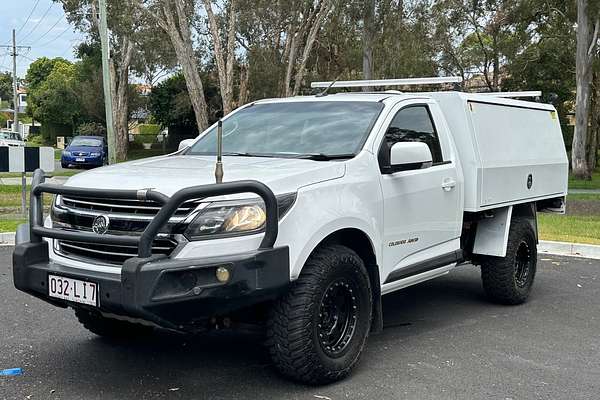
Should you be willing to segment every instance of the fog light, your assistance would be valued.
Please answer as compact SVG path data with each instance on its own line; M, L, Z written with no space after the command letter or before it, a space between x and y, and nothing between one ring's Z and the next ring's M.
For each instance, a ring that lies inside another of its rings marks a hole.
M228 269L224 267L221 266L216 269L216 277L219 282L226 282L228 281L230 277L230 273Z

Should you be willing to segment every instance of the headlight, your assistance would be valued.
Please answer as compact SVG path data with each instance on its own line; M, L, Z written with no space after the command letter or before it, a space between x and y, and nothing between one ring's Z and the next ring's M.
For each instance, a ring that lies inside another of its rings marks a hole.
M66 151L66 150L62 152L63 156L71 156L71 152L70 151Z
M185 231L185 236L190 240L198 240L228 236L234 236L257 233L263 231L265 227L266 215L264 203L261 199L256 200L238 201L240 200L216 202L210 204L206 207L194 218ZM279 213L280 219L290 209L296 198L295 194L288 194L277 197Z
M102 154L98 152L93 152L89 154L91 155L89 156L94 157L98 157Z

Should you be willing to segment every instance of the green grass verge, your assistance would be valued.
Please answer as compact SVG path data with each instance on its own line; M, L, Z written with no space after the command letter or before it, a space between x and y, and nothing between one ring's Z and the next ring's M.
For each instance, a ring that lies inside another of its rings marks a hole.
M600 189L600 169L597 169L592 176L592 180L589 181L576 179L572 176L569 177L569 189Z
M600 194L596 194L594 193L590 194L584 193L578 193L576 194L569 194L567 197L567 204L571 201L600 201Z
M0 233L5 232L15 232L18 225L22 224L22 223L26 222L26 219L0 219Z
M50 172L46 175L55 176L72 176L84 171L86 170L84 169L71 169L69 170L53 172ZM0 173L0 179L3 178L19 178L21 177L21 173ZM33 173L26 173L26 176L31 177Z
M158 156L165 154L166 153L163 153L162 149L152 149L150 150L130 150L128 151L128 155L127 157L128 161L140 159L149 157Z
M594 244L600 244L600 216L595 215L591 216L576 216L549 214L538 214L538 226L540 239L546 240L581 243Z
M0 185L0 207L7 208L14 208L14 210L4 210L0 211L2 214L6 214L9 211L20 212L21 200L21 185ZM50 205L52 201L52 195L44 195L44 205ZM30 187L28 184L26 187L26 191L27 205L29 200Z

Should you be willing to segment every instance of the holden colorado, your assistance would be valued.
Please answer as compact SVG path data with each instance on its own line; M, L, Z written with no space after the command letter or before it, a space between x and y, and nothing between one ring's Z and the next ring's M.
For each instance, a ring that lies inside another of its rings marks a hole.
M317 95L256 101L238 109L194 139L184 140L176 153L103 167L72 176L64 186L44 183L44 171L36 170L32 181L29 223L18 227L13 258L15 287L58 307L72 308L84 327L100 336L136 338L159 328L191 333L213 328L253 324L265 330L267 347L276 368L289 378L311 384L331 382L347 376L359 360L369 335L383 328L381 296L448 273L460 263L479 265L484 290L493 302L520 305L529 297L536 273L537 212L564 213L567 190L568 161L556 111L551 105L515 99L504 93L472 94L454 91L403 93L397 91L328 93L327 88L446 82L445 77L422 80L356 81L313 84L326 89ZM44 214L43 196L54 195L49 215Z

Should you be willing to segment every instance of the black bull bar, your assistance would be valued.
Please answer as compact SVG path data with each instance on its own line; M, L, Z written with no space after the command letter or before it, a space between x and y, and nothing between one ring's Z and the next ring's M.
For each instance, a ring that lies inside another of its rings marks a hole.
M240 193L253 193L258 195L264 200L266 217L265 226L265 234L259 246L260 249L272 248L277 238L278 232L278 211L277 200L271 189L261 182L250 180L244 180L224 183L194 186L182 189L169 197L153 189L131 190L82 188L44 183L45 176L41 169L36 169L32 177L29 216L30 224L30 241L34 243L40 243L43 237L89 243L135 246L138 248L138 258L148 258L152 256L152 244L160 230L170 219L182 203L188 200ZM59 195L68 195L104 199L154 201L160 204L161 208L140 236L131 236L106 234L102 235L90 232L79 232L48 228L44 227L43 214L43 193Z

